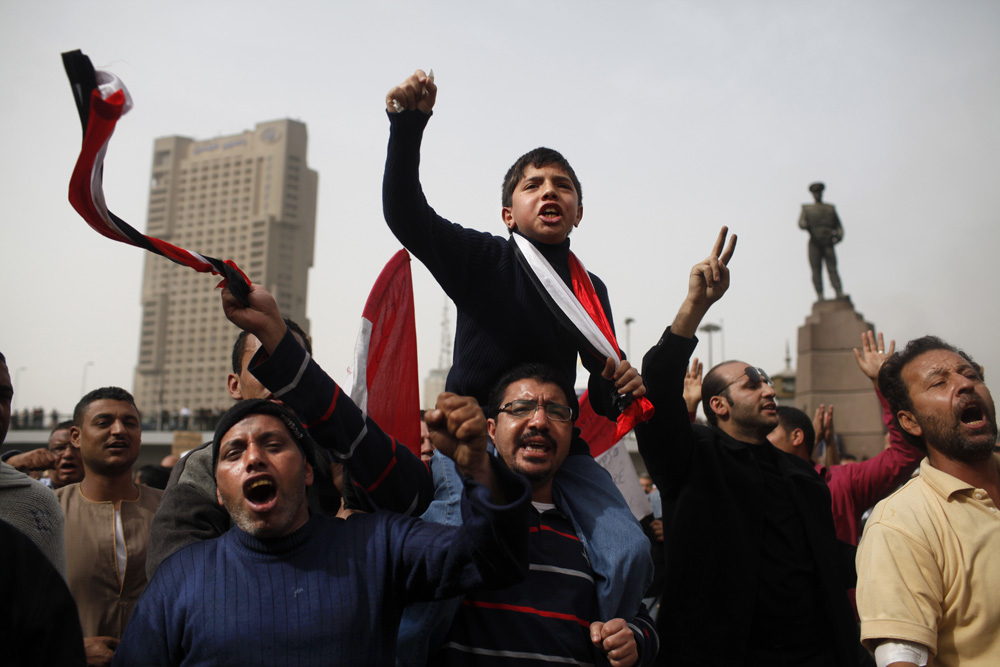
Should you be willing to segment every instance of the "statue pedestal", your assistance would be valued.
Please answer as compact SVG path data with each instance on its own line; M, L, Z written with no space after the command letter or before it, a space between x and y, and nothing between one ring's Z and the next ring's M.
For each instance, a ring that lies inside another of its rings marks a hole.
M849 297L815 302L811 313L798 331L798 354L795 405L811 417L820 404L834 405L834 429L840 436L845 451L861 458L874 456L883 450L884 443L884 428L881 418L881 408L871 382L858 367L852 349L861 345L861 334L875 328L856 312Z

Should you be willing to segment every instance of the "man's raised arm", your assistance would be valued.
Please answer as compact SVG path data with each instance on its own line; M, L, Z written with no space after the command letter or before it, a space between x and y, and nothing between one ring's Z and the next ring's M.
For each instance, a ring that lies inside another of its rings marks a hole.
M882 416L889 433L889 447L870 459L853 465L850 470L852 488L857 508L869 508L907 480L926 454L905 440L895 424L891 410L878 388L878 374L885 360L895 352L895 341L891 340L887 349L881 332L877 337L871 330L862 335L862 346L854 350L859 369L872 381L882 409Z
M288 330L272 296L261 285L251 284L248 307L240 304L226 288L222 292L223 308L228 319L242 329L256 336L261 342L261 347L247 365L251 373L280 400L294 410L315 441L331 453L336 461L345 465L354 484L365 492L378 507L418 517L433 499L433 483L427 466L405 446L399 443L359 410L350 398L297 342Z
M728 264L735 250L737 237L733 235L726 246L728 227L722 227L710 255L693 267L689 275L688 293L671 326L666 330L658 343L643 357L643 375L648 397L656 409L654 417L648 422L635 427L640 452L652 477L663 493L668 494L672 487L671 480L682 479L690 448L694 446L688 410L683 398L684 379L687 372L688 361L697 343L695 333L702 319L710 307L723 296L730 284Z
M711 254L704 260L693 267L689 276L688 293L669 330L676 335L688 338L693 338L702 319L712 305L722 297L729 288L730 278L728 263L734 253L737 239L735 234L730 238L728 246L723 250L728 232L728 227L723 227L720 231Z

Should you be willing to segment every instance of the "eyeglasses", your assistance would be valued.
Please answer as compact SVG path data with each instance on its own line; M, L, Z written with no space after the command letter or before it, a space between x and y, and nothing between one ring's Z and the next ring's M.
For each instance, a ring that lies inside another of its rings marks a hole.
M516 400L501 406L497 412L506 412L516 419L525 419L534 415L539 408L543 409L547 417L555 421L566 422L572 420L572 409L568 406L556 403L547 403L543 405L529 400Z
M744 370L744 374L748 378L751 389L755 389L763 383L773 387L773 383L768 375L763 369L747 366ZM719 393L720 394L733 384L739 381L744 376L741 375L725 386Z

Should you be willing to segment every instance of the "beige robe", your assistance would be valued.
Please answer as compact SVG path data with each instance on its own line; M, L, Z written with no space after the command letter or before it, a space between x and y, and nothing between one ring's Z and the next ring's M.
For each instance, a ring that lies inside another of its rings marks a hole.
M114 506L112 502L93 502L84 497L76 483L55 491L65 515L67 581L78 608L84 636L106 636L121 638L137 601L147 584L145 563L151 523L162 496L162 491L141 485L138 500L121 502L121 518L127 555L124 582L120 581L116 551Z

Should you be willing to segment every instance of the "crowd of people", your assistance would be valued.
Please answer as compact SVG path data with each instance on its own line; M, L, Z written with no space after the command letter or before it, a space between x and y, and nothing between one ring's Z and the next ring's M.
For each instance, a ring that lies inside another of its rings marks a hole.
M422 416L425 442L416 454L371 419L314 359L308 334L282 316L272 295L255 283L244 300L222 288L222 309L240 331L226 385L235 404L219 418L212 440L173 462L164 491L136 472L143 422L132 395L117 386L97 389L80 398L70 421L54 424L48 447L13 455L0 466L0 568L5 660L24 665L541 665L815 665L998 665L1000 607L993 600L1000 494L995 407L979 367L969 356L933 336L916 339L899 352L869 332L856 352L859 369L873 381L889 436L886 451L857 464L812 461L818 439L836 452L831 409L810 416L779 404L765 370L735 359L705 370L692 355L701 319L728 290L736 239L723 227L707 257L693 266L678 314L643 360L641 374L617 349L607 288L569 250L569 233L582 222L582 187L570 164L553 149L536 149L519 158L503 179L502 216L508 239L462 227L439 216L424 199L418 172L422 135L437 97L433 77L419 70L385 96L390 132L383 192L384 215L392 232L428 268L459 308L453 363L444 392ZM589 374L588 404L602 418L634 425L653 514L640 523L577 429L581 408L574 386L578 354ZM13 382L0 354L0 444L10 423ZM49 488L24 473L48 471Z
M225 410L218 407L212 408L202 407L194 409L183 407L175 411L162 410L159 415L144 416L143 430L184 431L212 431ZM55 427L61 420L62 414L56 409L51 409L47 419L45 409L37 407L30 410L26 408L12 412L9 430L42 430Z

